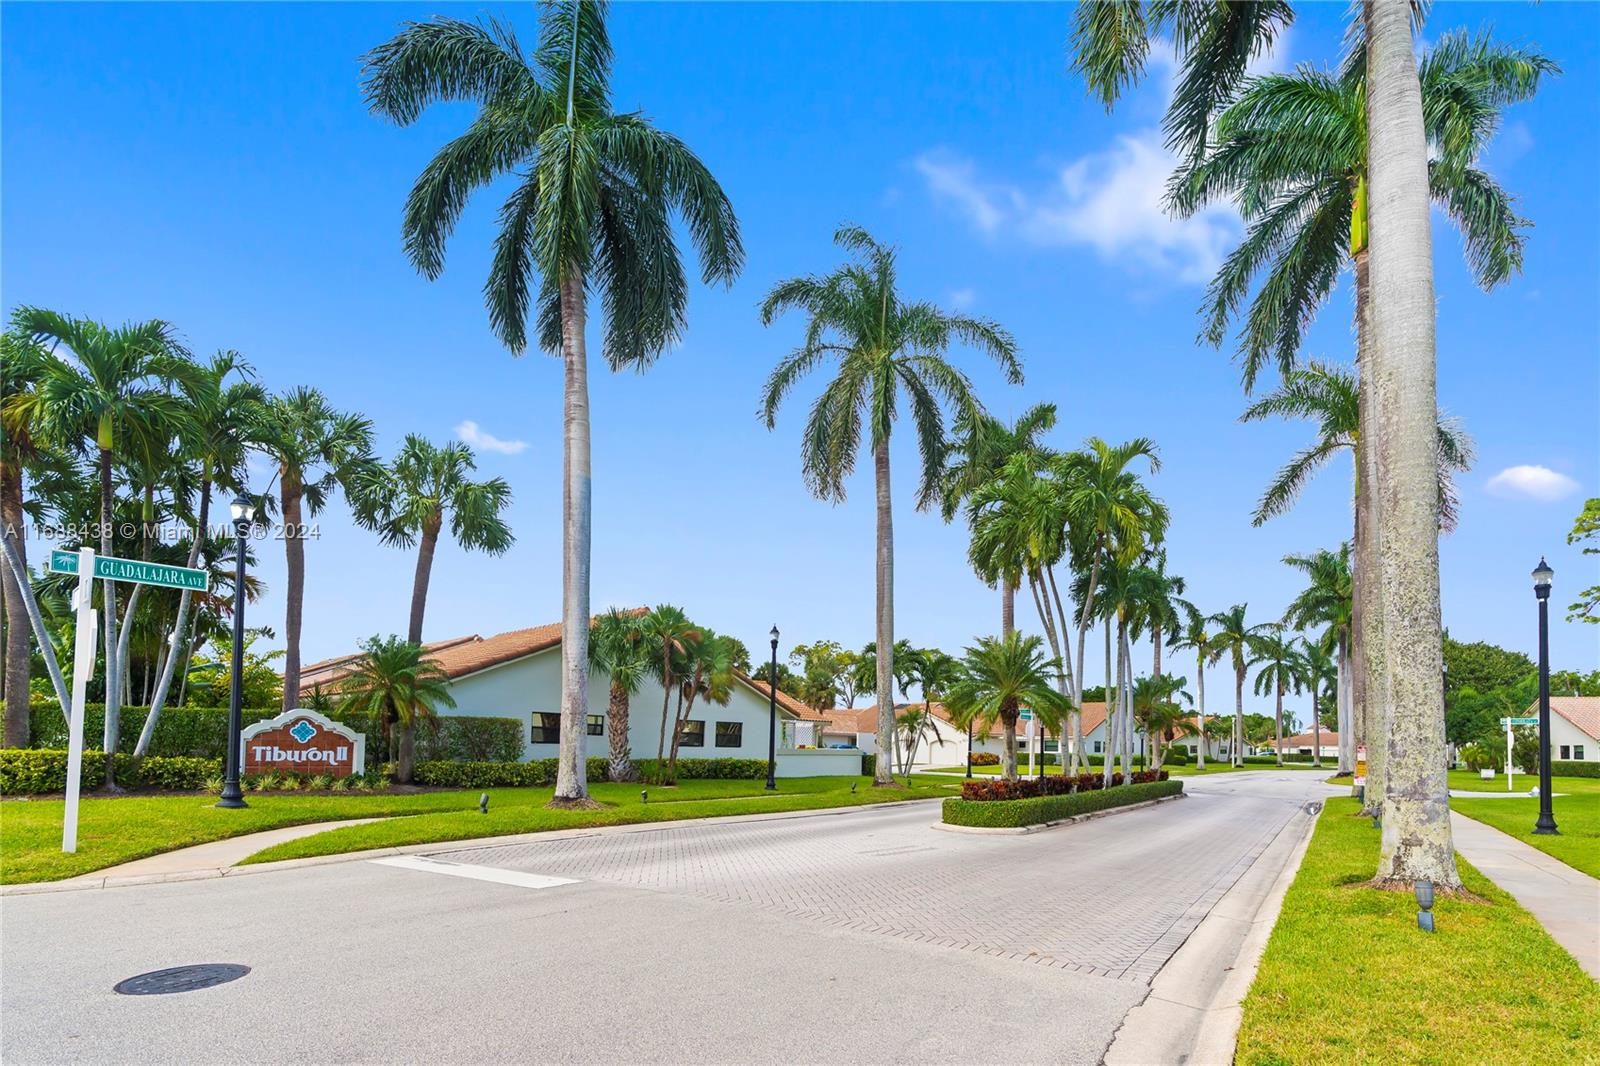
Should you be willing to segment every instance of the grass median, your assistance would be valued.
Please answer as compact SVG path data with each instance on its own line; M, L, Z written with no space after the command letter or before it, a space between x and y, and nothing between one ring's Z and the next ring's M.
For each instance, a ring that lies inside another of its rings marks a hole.
M366 795L249 794L247 810L217 810L214 795L153 795L86 799L81 802L78 851L69 855L60 851L64 802L60 799L13 799L0 804L0 883L14 884L66 878L175 849L281 827L356 818L382 817L394 820L321 833L297 842L296 855L319 855L366 848L593 825L803 809L947 796L960 788L957 781L917 776L909 788L873 789L870 777L781 778L777 793L767 793L761 780L686 780L671 788L650 787L650 803L641 802L640 785L594 783L590 793L606 807L587 812L543 810L553 793L551 788L491 788L489 816L478 813L478 789Z
M1552 777L1552 807L1560 835L1535 835L1532 831L1538 816L1539 800L1526 794L1526 787L1537 783L1537 776L1518 775L1515 779L1516 798L1494 798L1452 797L1451 807L1458 812L1508 834L1593 877L1600 878L1600 778ZM1499 775L1492 781L1481 781L1473 774L1471 780L1481 785L1481 791L1497 791L1505 788L1505 778ZM1451 788L1462 788L1452 771Z
M1439 1064L1445 1066L1468 1062L1589 1063L1600 1044L1600 988L1516 901L1463 861L1458 860L1466 887L1481 901L1440 898L1434 909L1438 932L1426 935L1415 926L1416 903L1410 894L1378 891L1363 886L1375 873L1379 839L1369 820L1356 817L1356 801L1341 797L1327 802L1301 867L1291 887L1246 1001L1235 1062L1252 1065L1343 1062Z

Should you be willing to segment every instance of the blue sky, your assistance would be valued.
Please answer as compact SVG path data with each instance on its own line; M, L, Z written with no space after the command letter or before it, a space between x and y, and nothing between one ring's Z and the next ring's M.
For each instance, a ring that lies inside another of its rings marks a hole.
M1059 404L1058 445L1147 434L1162 446L1163 469L1151 482L1173 509L1169 564L1207 611L1247 600L1253 620L1275 619L1298 586L1279 558L1348 537L1349 461L1335 461L1290 515L1255 530L1247 518L1261 487L1309 434L1300 424L1238 424L1243 398L1227 355L1195 345L1202 284L1238 229L1224 211L1179 225L1154 206L1167 166L1156 132L1165 95L1163 66L1109 117L1066 69L1067 6L1043 4L771 5L662 3L614 7L615 99L686 139L724 184L743 224L749 264L732 290L694 289L686 341L643 376L597 372L592 380L595 484L594 605L674 602L760 651L775 620L789 645L827 636L857 646L873 635L871 463L863 463L842 506L811 500L799 478L798 433L815 386L802 390L769 433L755 417L760 386L798 327L761 328L754 307L776 279L834 266L833 229L847 219L900 246L904 292L997 319L1019 337L1028 381L1011 388L971 353L957 353L991 409L1007 418L1041 399ZM7 5L0 9L1 288L6 311L25 302L110 321L161 316L178 324L196 352L239 348L274 389L307 382L374 420L385 454L409 431L443 442L475 423L482 471L511 481L517 546L501 560L441 549L426 621L429 639L544 623L559 616L560 364L543 354L514 359L490 336L481 297L500 189L476 197L451 243L444 278L430 284L411 270L400 249L400 204L430 154L470 120L467 106L438 106L405 130L367 115L358 93L358 57L411 17L508 13L531 40L531 8L469 5ZM1557 571L1557 600L1596 580L1594 564L1564 542L1583 497L1599 491L1597 289L1600 273L1598 6L1437 3L1424 36L1492 24L1502 38L1540 44L1565 70L1533 102L1515 107L1486 161L1535 223L1523 276L1491 295L1472 287L1453 230L1435 216L1441 405L1477 438L1478 466L1462 480L1462 528L1442 543L1444 613L1452 635L1533 651L1535 614L1528 573L1543 552ZM997 599L965 567L965 529L912 510L917 455L909 431L896 441L897 631L914 642L953 649L999 627ZM404 631L413 559L354 528L335 504L309 548L304 657L341 653L372 632ZM1331 62L1338 58L1345 5L1306 5L1272 63ZM1311 331L1307 355L1350 361L1350 293L1342 288ZM1596 668L1595 630L1557 622L1552 640L1557 665ZM251 620L282 626L282 557L268 544L261 573L272 589ZM1231 687L1217 669L1213 697Z

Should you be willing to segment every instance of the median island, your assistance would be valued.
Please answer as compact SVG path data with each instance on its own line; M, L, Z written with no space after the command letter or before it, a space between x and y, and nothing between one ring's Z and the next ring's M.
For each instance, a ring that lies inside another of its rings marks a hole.
M947 798L943 804L943 822L948 825L977 829L1019 829L1047 825L1104 810L1181 796L1183 782L1170 779L1165 769L1133 773L1126 781L1121 773L1113 774L1108 788L1101 773L1009 780L972 780L964 783L961 797Z

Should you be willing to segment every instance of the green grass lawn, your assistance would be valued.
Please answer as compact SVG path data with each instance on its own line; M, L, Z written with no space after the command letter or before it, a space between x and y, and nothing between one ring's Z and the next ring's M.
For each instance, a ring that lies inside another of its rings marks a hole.
M1527 796L1523 781L1536 782L1537 778L1517 775L1515 781L1519 798L1451 798L1452 809L1511 835L1591 876L1600 878L1600 778L1552 777L1552 791L1556 794L1552 806L1560 836L1536 836L1531 832L1538 816L1539 800ZM1451 787L1462 788L1457 782L1457 772L1451 771ZM1504 789L1505 777L1498 777L1495 782Z
M1346 1062L1423 1064L1500 1063L1591 1063L1600 1044L1600 988L1527 912L1464 861L1459 867L1468 888L1487 902L1441 899L1434 907L1438 931L1430 936L1415 928L1416 903L1409 894L1376 891L1359 886L1375 872L1379 837L1368 821L1355 817L1356 801L1340 797L1327 802L1303 864L1289 890L1257 976L1246 999L1235 1062L1250 1065Z
M1204 774L1209 774L1278 769L1274 766L1252 764L1241 768L1233 768L1226 763L1208 759ZM1162 766L1174 777L1197 776L1203 772L1191 764L1187 766ZM976 766L972 768L975 776L981 774L993 776L1001 772L998 765ZM965 773L965 764L938 768L939 773ZM1314 768L1309 764L1286 763L1282 769L1310 770ZM1052 761L1047 764L1046 772L1050 774L1062 773L1061 765ZM1019 759L1018 767L1020 776L1028 776L1026 759ZM1325 771L1331 768L1326 765L1319 770ZM1100 768L1091 766L1092 771Z
M648 808L641 803L639 785L596 783L590 792L608 808L591 812L543 811L553 792L550 788L490 788L490 815L477 813L478 790L366 795L247 794L247 810L217 810L213 795L173 795L86 799L81 802L77 851L69 856L60 850L64 801L57 799L19 799L0 802L0 883L36 882L74 876L178 848L286 826L353 818L404 816L402 821L319 834L300 843L307 849L296 854L324 854L370 847L567 827L798 809L949 795L959 788L959 782L918 776L910 789L871 789L869 777L781 779L777 794L766 793L763 781L695 780L670 788L652 788ZM375 843L359 842L355 836L337 836L355 829L370 829ZM852 781L859 786L855 796L848 792Z

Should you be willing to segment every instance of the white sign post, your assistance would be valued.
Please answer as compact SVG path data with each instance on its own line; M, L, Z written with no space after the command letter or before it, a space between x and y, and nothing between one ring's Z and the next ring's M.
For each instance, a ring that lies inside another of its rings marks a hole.
M71 701L69 712L69 741L62 851L72 854L76 849L80 785L84 740L86 686L94 668L97 646L97 613L92 606L92 593L95 570L95 551L90 548L82 548L78 553L78 567L79 581L74 596L74 605L77 611Z
M1034 761L1034 748L1033 744L1035 727L1032 711L1024 709L1020 712L1020 716L1027 724L1025 742L1028 754L1028 776L1032 778L1035 774Z
M1530 716L1521 717L1505 717L1501 719L1506 731L1506 770L1508 791L1514 791L1513 784L1514 771L1513 760L1513 726L1522 726L1537 725L1538 718Z

